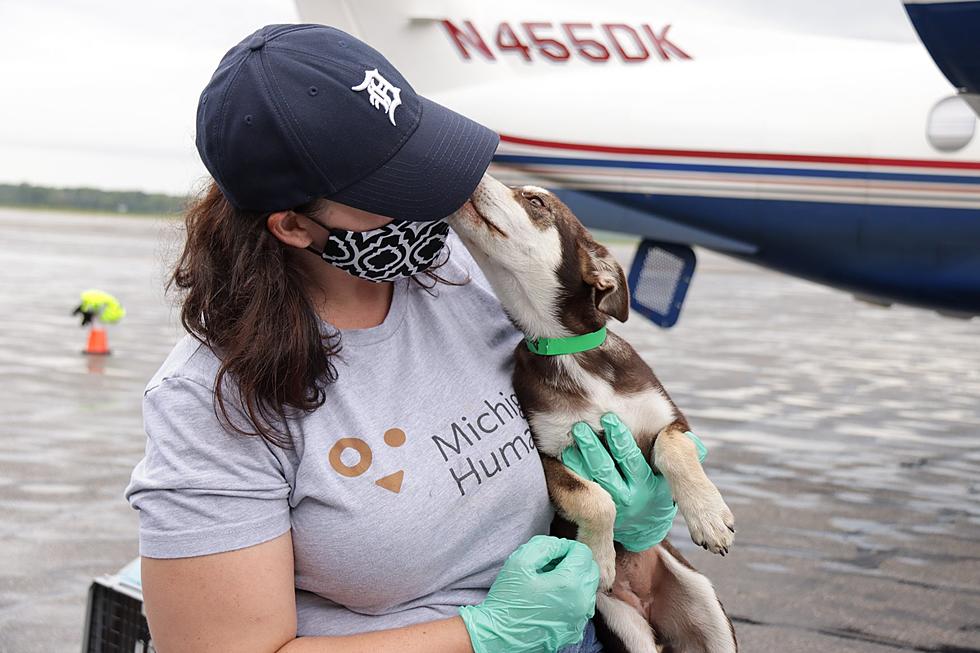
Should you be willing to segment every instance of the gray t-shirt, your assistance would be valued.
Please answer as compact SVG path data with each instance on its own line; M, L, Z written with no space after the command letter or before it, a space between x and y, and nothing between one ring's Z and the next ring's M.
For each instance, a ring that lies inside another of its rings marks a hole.
M512 352L521 335L507 319L486 280L458 238L450 236L451 258L439 273L455 281L470 276L473 281L460 287L437 285L435 298L408 280L396 280L390 310L382 325L342 332L342 352L335 361L340 379L328 386L325 405L287 423L296 450L283 450L259 438L228 433L215 416L212 388L219 363L213 352L188 336L181 340L146 387L142 408L147 439L145 456L136 466L124 495L140 515L140 554L147 557L174 558L229 551L267 541L292 529L299 636L338 635L396 627L455 615L457 606L481 602L507 556L533 535L547 532L552 515L540 461L511 385Z

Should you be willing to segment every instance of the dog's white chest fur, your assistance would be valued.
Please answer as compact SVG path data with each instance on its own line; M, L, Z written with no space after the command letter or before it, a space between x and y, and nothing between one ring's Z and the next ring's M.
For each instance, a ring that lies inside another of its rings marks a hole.
M570 356L563 356L559 361L564 373L588 400L583 406L570 410L560 406L533 413L530 417L530 424L535 443L541 452L560 459L560 453L572 443L571 426L578 421L585 421L597 432L601 430L599 418L607 412L615 413L626 426L636 433L641 429L659 431L677 418L670 401L656 388L651 388L638 393L627 394L616 389L605 380L586 371Z

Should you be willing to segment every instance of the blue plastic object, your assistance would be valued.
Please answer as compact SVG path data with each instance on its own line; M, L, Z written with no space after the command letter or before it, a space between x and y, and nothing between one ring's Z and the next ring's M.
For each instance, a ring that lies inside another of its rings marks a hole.
M696 255L689 246L644 239L638 247L628 276L631 308L662 328L672 327L678 320L696 265Z

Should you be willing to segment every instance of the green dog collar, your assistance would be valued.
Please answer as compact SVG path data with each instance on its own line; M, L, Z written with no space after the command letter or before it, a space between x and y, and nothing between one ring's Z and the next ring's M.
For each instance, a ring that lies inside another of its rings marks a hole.
M575 336L554 338L540 338L533 340L525 338L527 348L532 352L539 355L556 355L577 353L587 351L601 346L606 338L606 327L602 326L599 330L589 333Z

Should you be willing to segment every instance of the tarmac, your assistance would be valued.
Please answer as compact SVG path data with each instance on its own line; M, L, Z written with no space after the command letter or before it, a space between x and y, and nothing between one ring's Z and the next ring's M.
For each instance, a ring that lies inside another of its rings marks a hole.
M680 518L670 539L711 579L736 626L743 652L915 652L956 653L980 651L980 320L962 321L907 307L880 308L855 301L849 295L700 250L699 266L678 326L664 332L637 315L616 329L642 353L710 450L705 466L735 513L738 531L732 553L721 559L693 545ZM180 232L175 220L62 213L0 208L0 304L3 308L0 359L0 653L80 651L87 590L95 576L116 571L138 555L138 518L122 494L144 447L140 410L142 388L182 333L163 287L166 269L179 250ZM129 315L109 333L112 356L99 358L80 355L86 336L71 313L82 290L97 287L119 296ZM617 239L612 248L627 263L631 247Z

